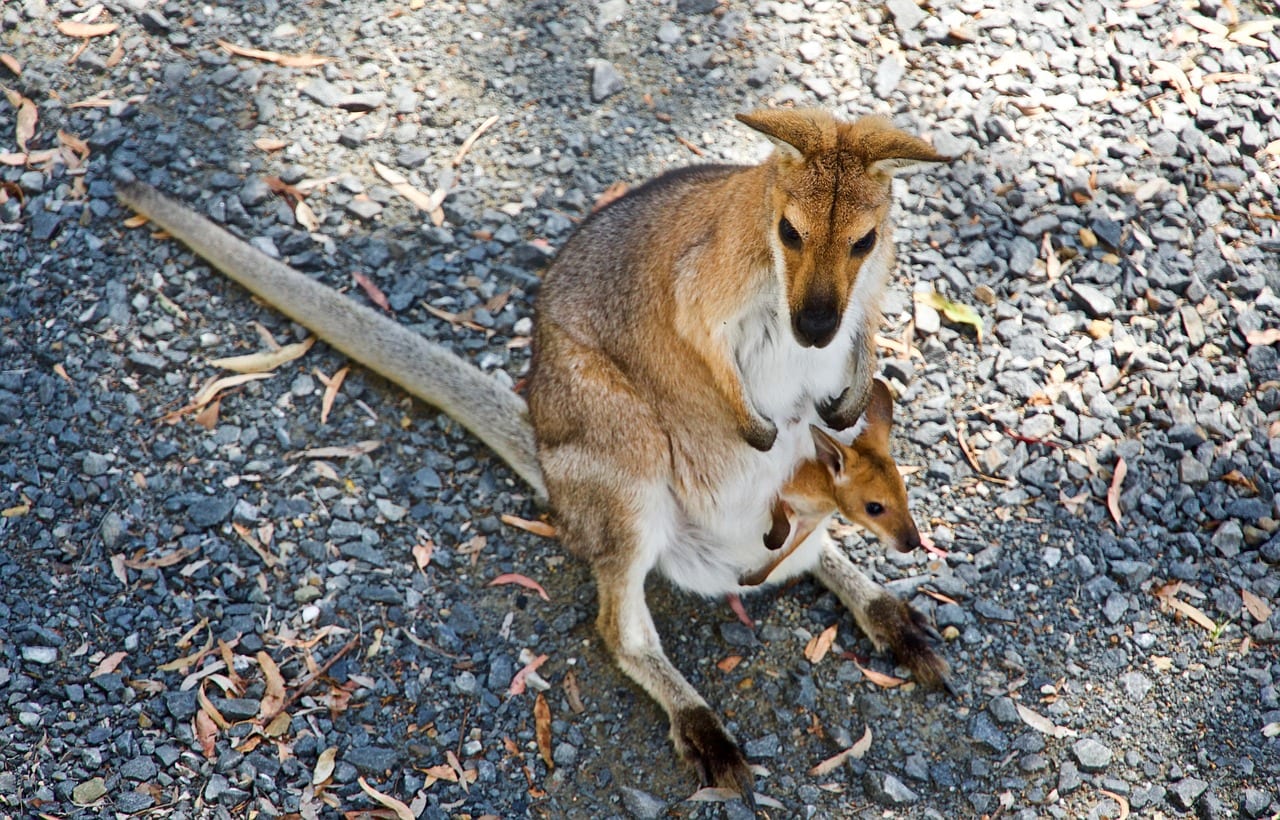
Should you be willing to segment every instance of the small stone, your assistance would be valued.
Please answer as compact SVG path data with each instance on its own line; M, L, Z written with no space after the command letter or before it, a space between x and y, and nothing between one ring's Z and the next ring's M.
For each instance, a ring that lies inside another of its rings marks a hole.
M1194 454L1189 452L1184 454L1179 464L1179 471L1181 480L1184 484L1197 486L1205 484L1209 479L1208 468L1196 458Z
M149 756L141 756L126 762L120 767L119 772L122 777L137 781L146 781L156 777L158 770L156 764Z
M1261 789L1245 788L1242 794L1240 802L1241 811L1247 818L1260 818L1267 811L1271 803L1271 795Z
M86 454L82 460L81 469L84 474L91 477L97 477L105 474L109 468L110 462L106 456L98 453L91 452Z
M986 712L979 712L970 721L968 727L969 736L975 741L993 751L1001 754L1009 749L1010 743L1008 736L998 728Z
M866 789L873 799L884 805L895 806L908 805L919 801L919 796L894 775L890 774L879 774L868 770L865 779Z
M102 777L96 777L78 784L72 791L72 800L75 804L83 806L91 804L103 798L107 793L105 782Z
M670 21L665 21L659 28L656 35L658 40L663 43L669 45L673 45L682 39L682 33L679 27L674 23Z
M1058 791L1064 794L1070 793L1082 785L1083 779L1076 765L1072 761L1068 760L1062 763L1059 770L1058 785L1057 784Z
M353 198L346 203L344 207L347 212L363 220L370 220L380 214L384 207L379 203L367 198Z
M1181 809L1189 811L1194 809L1196 802L1207 789L1209 784L1205 781L1194 777L1185 777L1172 785L1169 790L1172 802Z
M1095 772L1102 771L1110 764L1113 754L1111 749L1098 741L1091 738L1082 738L1073 744L1072 751L1081 768L1088 772Z
M348 750L342 757L343 761L353 766L365 774L378 775L397 769L400 764L399 754L393 749L371 746L367 746Z
M191 504L187 511L192 523L199 529L206 529L214 527L227 520L235 506L236 500L234 495L203 498Z
M1152 682L1148 677L1140 672L1128 672L1120 678L1121 683L1125 691L1132 700L1136 702L1142 701L1152 687Z
M667 803L653 795L635 788L624 786L620 788L623 806L635 820L657 820L666 814Z
M914 306L915 328L919 332L932 335L938 333L941 327L941 318L939 312L933 307L921 301L916 301Z
M1211 544L1222 555L1227 558L1232 558L1239 554L1244 544L1244 534L1240 522L1236 520L1228 520L1221 523L1211 538Z
M562 742L557 745L552 756L554 762L557 766L564 767L570 767L574 765L577 759L578 751L576 747L566 742Z
M21 650L21 654L24 660L33 663L44 665L52 664L56 662L58 656L57 649L53 647L37 646L24 646Z
M336 107L343 95L341 91L335 86L321 78L315 77L305 84L301 89L301 93L322 105L329 107Z
M1116 306L1114 300L1096 287L1086 284L1077 284L1073 283L1071 287L1072 293L1085 309L1091 318L1105 318L1110 316L1115 312Z
M771 733L747 742L742 746L747 758L758 759L776 757L781 751L781 745L777 734Z
M914 0L888 0L885 5L892 16L899 34L913 30L923 22L928 16Z
M625 82L613 64L605 60L595 60L592 68L591 97L593 102L601 102L611 96L622 91L625 87Z

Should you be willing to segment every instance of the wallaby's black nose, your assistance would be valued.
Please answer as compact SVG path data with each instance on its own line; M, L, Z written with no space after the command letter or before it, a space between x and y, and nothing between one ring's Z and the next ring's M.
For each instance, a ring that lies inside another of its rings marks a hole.
M825 347L832 339L839 324L840 317L833 304L825 301L808 302L793 317L793 328L798 341L805 346Z

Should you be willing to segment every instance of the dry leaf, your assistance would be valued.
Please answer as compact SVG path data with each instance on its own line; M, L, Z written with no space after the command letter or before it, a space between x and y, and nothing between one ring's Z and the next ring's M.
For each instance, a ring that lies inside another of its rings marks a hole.
M241 538L263 561L271 569L279 563L279 559L270 552L248 527L237 522L232 522L233 529Z
M1176 611L1211 633L1217 630L1217 624L1202 611L1196 607L1175 597L1178 585L1169 585L1156 591L1156 596L1163 605ZM1171 586L1173 591L1167 591Z
M315 337L309 337L302 342L285 345L276 350L259 352L243 355L209 360L208 364L214 367L244 374L267 373L290 361L300 358L315 344Z
M11 106L16 110L15 127L15 140L21 152L24 152L23 162L18 164L27 164L35 161L33 157L25 156L28 141L34 136L38 117L38 110L34 102L19 93L4 87L4 92Z
M226 41L220 39L215 41L220 46L229 52L237 55L274 63L286 67L298 67L302 68L319 66L329 62L332 58L315 55L287 55L276 52L234 45Z
M349 366L344 366L331 377L324 377L319 371L315 371L325 385L325 390L322 397L321 425L326 423L334 401L346 376L350 370Z
M919 591L945 604L958 605L958 602L954 599L940 592L923 587L921 587Z
M231 725L209 699L202 684L197 689L197 697L201 711L207 715L219 729L224 730L229 729Z
M22 72L22 68L20 63L16 58L6 53L0 54L0 64L4 65L13 75L20 76Z
M370 797L381 805L393 811L397 820L416 820L416 816L405 803L391 796L378 791L368 784L363 776L358 776L358 782L362 790Z
M353 278L374 304L390 314L391 308L385 294L378 288L374 282L365 275L357 271L352 273Z
M836 636L838 624L832 624L817 636L810 639L804 651L804 655L810 663L816 665L822 660L830 649Z
M180 548L153 558L144 559L139 557L123 559L123 565L136 570L146 570L170 567L180 563L196 553L196 548ZM140 550L135 552L135 556L140 555L144 552Z
M285 454L284 458L286 461L307 458L338 458L357 457L372 452L382 446L382 440L366 440L350 445L321 447Z
M419 570L425 570L430 561L434 551L434 543L431 538L420 534L420 541L411 548L411 553Z
M1119 503L1123 482L1127 473L1127 463L1121 455L1117 460L1112 479L1107 495L1107 506L1117 526L1121 524L1121 512Z
M569 671L565 676L562 684L571 710L576 714L580 714L585 711L585 707L581 700L580 694L576 679L576 675L573 671Z
M744 656L738 655L729 655L716 664L717 668L722 672L727 674L733 671L741 662Z
M267 152L273 152L282 149L288 145L287 141L276 138L262 137L253 141L253 145L260 150Z
M855 664L866 677L872 683L883 688L894 688L906 682L905 680L891 675L886 674L870 668L865 667L855 661Z
M90 678L112 673L118 666L121 661L127 656L127 652L121 651L117 651L108 656L101 661L89 675Z
M537 745L541 756L548 769L554 768L552 756L551 716L549 704L543 694L539 693L536 698L534 706L535 730Z
M202 410L195 415L194 420L197 424L203 427L207 430L212 431L217 428L220 411L220 398L214 400L206 405Z
M1252 495L1256 495L1260 492L1255 482L1236 469L1230 471L1222 476L1220 479L1229 484L1239 487Z
M314 232L318 231L320 227L320 223L313 210L305 201L299 199L294 208L294 212L295 218L301 226L309 232Z
M540 521L529 520L512 515L503 513L500 517L503 522L509 525L532 533L541 536L549 538L554 538L558 535L555 527L548 523Z
M275 716L263 730L264 734L270 738L277 738L282 737L288 733L292 723L292 716L286 711L282 711L275 715Z
M1241 594L1245 610L1259 623L1266 622L1271 616L1272 610L1265 600L1246 589L1241 588Z
M336 764L336 756L338 751L336 747L328 747L319 755L313 772L312 781L312 786L320 786L330 779L334 771Z
M1118 803L1120 809L1120 813L1116 820L1126 820L1130 815L1130 806L1128 800L1123 796L1117 793L1104 789L1099 789L1100 793L1114 800Z
M1262 329L1253 329L1246 332L1245 335L1246 342L1251 346L1261 346L1270 345L1280 341L1280 327L1273 327Z
M930 291L923 293L917 293L915 299L937 310L950 322L970 325L976 330L977 344L981 347L983 334L983 321L974 308L966 304L955 302L940 294L935 291Z
M513 696L523 694L526 688L526 679L548 660L548 656L544 654L536 657L529 662L514 675L509 687L508 695Z
M260 717L265 719L276 714L284 705L286 696L284 680L275 661L264 651L260 651L255 654L257 661L262 670L266 681L266 688L260 703Z
M191 404L193 408L200 408L215 398L218 393L251 381L271 378L275 374L269 373L244 373L212 380L193 398Z
M592 207L593 212L598 211L625 195L628 190L628 184L623 181L616 181L607 187L597 198Z
M434 194L429 195L412 186L405 177L398 172L381 163L374 161L375 170L392 188L396 193L407 200L417 208L432 215L434 223L434 214L439 208L444 196L443 192L437 191L439 198Z
M1060 275L1061 271L1061 263L1053 247L1048 231L1043 236L1041 249L1044 259L1047 278L1052 282L1056 280Z
M488 585L490 587L499 585L512 584L516 584L534 591L545 601L551 601L544 588L537 582L519 573L505 573L494 578Z
M198 711L195 716L194 721L195 725L194 732L200 744L202 752L207 759L212 760L216 755L216 740L218 733L218 728L212 719L203 711Z
M459 167L465 157L479 137L499 120L499 115L495 114L488 118L469 135L460 147L453 159L452 163L454 167Z
M850 759L861 759L869 749L872 741L872 733L868 724L862 737L850 747L823 761L809 770L808 775L814 777L822 777L827 775L839 768Z
M1052 721L1029 708L1019 703L1016 708L1023 722L1032 728L1042 733L1057 738L1074 737L1078 734L1068 727L1057 726Z
M1185 16L1186 21L1199 30L1219 38L1225 38L1229 34L1229 30L1227 26L1214 20L1199 14L1192 13Z
M56 22L55 26L62 33L67 36L85 38L89 38L107 35L115 31L119 25L115 23L85 23L66 20Z

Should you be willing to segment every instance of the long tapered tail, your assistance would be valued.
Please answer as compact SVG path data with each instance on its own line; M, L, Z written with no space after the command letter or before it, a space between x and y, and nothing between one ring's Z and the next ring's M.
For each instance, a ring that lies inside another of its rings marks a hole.
M524 400L467 361L383 315L348 298L249 245L196 212L139 180L115 185L119 200L164 229L217 269L349 357L449 415L487 445L545 500L546 490L537 460L535 440Z

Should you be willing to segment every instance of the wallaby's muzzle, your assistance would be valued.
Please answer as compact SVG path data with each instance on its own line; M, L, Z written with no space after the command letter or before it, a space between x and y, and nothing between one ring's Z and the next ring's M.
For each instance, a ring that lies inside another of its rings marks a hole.
M814 300L805 303L797 313L793 314L792 319L793 332L797 340L802 346L825 347L834 337L840 322L840 316L833 302L825 300Z

